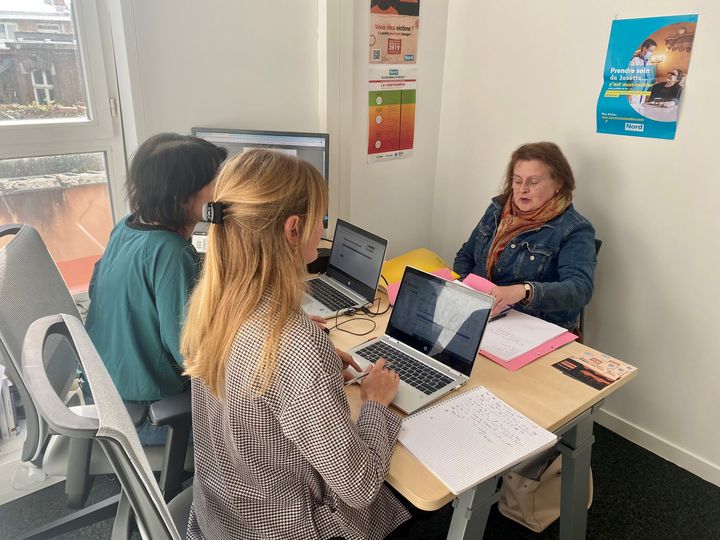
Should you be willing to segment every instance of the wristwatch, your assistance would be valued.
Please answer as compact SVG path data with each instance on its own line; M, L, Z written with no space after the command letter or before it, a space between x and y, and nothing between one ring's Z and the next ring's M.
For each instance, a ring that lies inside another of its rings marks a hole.
M533 288L531 284L527 282L524 282L523 284L525 291L525 295L521 303L526 304L532 299L533 292Z

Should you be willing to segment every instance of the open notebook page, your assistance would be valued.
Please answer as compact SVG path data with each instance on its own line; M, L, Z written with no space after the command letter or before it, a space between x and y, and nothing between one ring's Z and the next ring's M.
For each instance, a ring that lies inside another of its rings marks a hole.
M555 445L557 436L539 426L483 387L477 387L440 402L405 418L398 438L403 445L441 480L455 495L459 494L493 476L500 474L534 454Z

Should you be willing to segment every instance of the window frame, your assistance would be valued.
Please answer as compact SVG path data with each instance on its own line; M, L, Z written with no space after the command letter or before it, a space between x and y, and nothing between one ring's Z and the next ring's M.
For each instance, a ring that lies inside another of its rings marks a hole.
M43 104L49 101L53 101L51 93L54 93L54 86L52 83L52 77L48 75L48 70L44 69L38 69L32 71L30 74L33 91L36 102L40 104ZM38 83L35 76L36 72L42 74L42 83ZM45 99L41 100L37 98L39 97L39 92L43 92L45 95Z
M67 118L48 120L34 120L9 124L0 124L0 159L8 159L54 155L101 152L105 154L110 202L113 215L113 222L117 222L128 210L124 194L124 180L126 172L126 160L118 101L118 87L113 58L110 28L105 2L96 2L92 0L74 0L71 5L81 63L82 75L85 81L88 118L79 119Z

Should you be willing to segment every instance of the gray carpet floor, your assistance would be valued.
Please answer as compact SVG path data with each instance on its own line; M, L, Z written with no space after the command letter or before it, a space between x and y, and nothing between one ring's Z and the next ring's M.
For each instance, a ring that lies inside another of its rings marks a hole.
M720 488L693 475L669 462L664 460L600 426L595 426L596 441L593 450L594 503L588 513L587 539L594 540L650 539L655 540L720 540ZM63 487L61 483L0 507L0 539L14 539L20 534L65 514ZM487 540L530 539L541 540L558 538L560 525L556 522L541 533L537 534L502 516L494 506L491 512L484 537ZM452 510L449 505L439 510L422 516L411 524L401 537L408 540L438 540L446 537ZM59 537L69 539L109 539L113 520L109 519L87 528ZM96 479L89 502L101 500L118 492L119 484L111 476Z

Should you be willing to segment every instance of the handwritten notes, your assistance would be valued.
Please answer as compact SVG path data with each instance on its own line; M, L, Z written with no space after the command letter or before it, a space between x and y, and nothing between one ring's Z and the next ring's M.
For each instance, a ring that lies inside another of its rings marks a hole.
M477 387L434 405L406 418L399 435L400 442L438 477L456 495L508 469L532 455L553 445L557 439L555 435L536 424L483 387Z
M567 332L564 328L529 315L510 309L506 317L497 320L488 325L481 343L481 351L486 351L501 360L507 362L541 345L558 336Z

